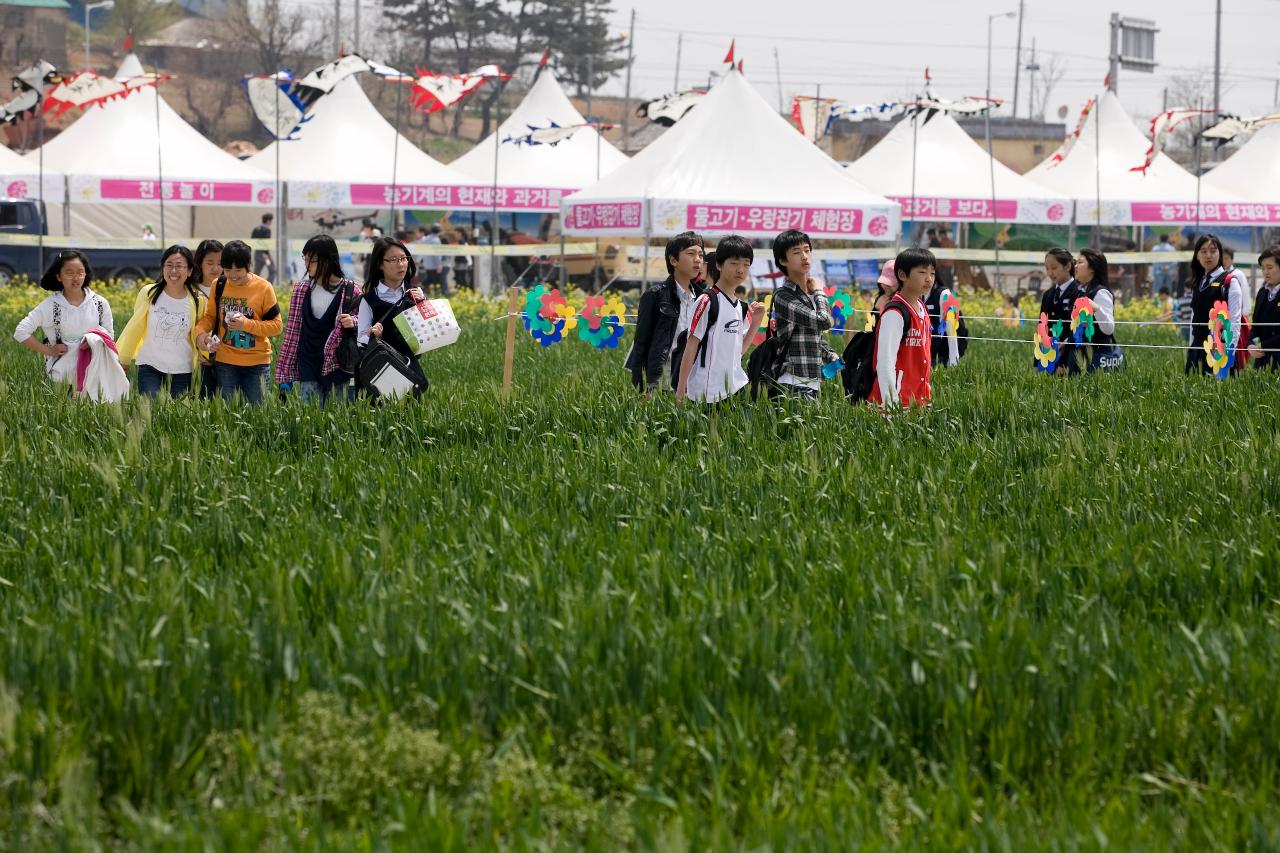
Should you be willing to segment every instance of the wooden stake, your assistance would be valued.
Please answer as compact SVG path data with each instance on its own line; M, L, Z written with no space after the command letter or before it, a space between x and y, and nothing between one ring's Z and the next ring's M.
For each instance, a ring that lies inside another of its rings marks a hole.
M502 396L505 400L510 397L513 383L513 365L517 326L517 311L520 289L516 287L509 287L508 292L508 307L502 388Z

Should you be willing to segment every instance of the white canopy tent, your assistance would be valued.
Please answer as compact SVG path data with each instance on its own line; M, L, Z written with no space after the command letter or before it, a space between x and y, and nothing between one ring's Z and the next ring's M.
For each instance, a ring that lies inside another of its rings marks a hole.
M849 174L869 188L902 204L904 219L951 221L988 221L1069 224L1072 204L1065 194L1054 192L1019 175L999 161L992 162L986 150L970 137L951 115L941 111L926 121L924 115L909 116L896 124L871 150L845 168Z
M1029 171L1024 177L1076 201L1076 224L1114 225L1251 224L1268 221L1272 213L1263 206L1247 204L1242 197L1200 181L1163 153L1158 154L1145 174L1132 169L1142 164L1151 141L1136 127L1114 93L1107 91L1087 117L1073 146L1058 163L1052 157Z
M290 208L326 208L385 207L460 210L493 210L495 198L492 184L485 185L431 157L398 132L377 110L354 77L345 79L315 105L310 119L302 124L296 139L273 143L249 159L249 163L270 174L275 174L278 145L280 177L287 185L287 203ZM547 189L499 187L496 207L498 211L545 210ZM405 90L404 111L412 109Z
M169 240L213 233L211 226L201 222L203 211L216 206L232 208L233 221L253 222L252 209L275 205L272 177L229 155L185 122L150 85L126 97L87 108L79 119L44 146L44 169L66 174L70 212L70 233L78 237L140 237L143 222L152 225L158 234L161 230L159 198L164 197L164 233ZM145 73L135 54L128 54L117 73L116 79L135 78ZM50 207L50 231L62 234L65 218L60 205ZM39 151L24 155L29 168L36 167Z
M645 149L597 183L563 200L564 232L577 235L670 236L690 228L712 235L733 233L754 237L769 237L789 228L799 228L813 237L893 242L899 227L900 205L870 191L800 134L770 107L740 73L730 73L681 121Z
M1272 124L1263 127L1236 152L1220 165L1203 176L1202 184L1213 188L1214 192L1229 193L1242 197L1252 203L1270 206L1274 215L1270 222L1280 221L1280 124Z
M600 135L594 127L585 126L585 120L565 94L552 71L547 67L541 73L520 104L497 130L474 148L451 163L451 167L481 184L495 184L502 188L539 187L557 190L556 197L548 199L547 211L559 212L560 196L593 184L626 162L628 158ZM562 128L576 128L569 137L555 143L527 144L513 141L538 129L550 129L553 125Z

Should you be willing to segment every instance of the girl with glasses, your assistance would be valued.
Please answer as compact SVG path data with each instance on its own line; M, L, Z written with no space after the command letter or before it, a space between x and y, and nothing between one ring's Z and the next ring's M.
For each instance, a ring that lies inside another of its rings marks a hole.
M173 245L164 250L161 261L162 275L151 287L139 289L131 317L116 345L123 366L136 361L138 393L154 398L167 383L171 398L180 397L190 389L193 370L198 358L195 336L196 324L204 309L206 298L199 286L199 277L193 254L185 246Z

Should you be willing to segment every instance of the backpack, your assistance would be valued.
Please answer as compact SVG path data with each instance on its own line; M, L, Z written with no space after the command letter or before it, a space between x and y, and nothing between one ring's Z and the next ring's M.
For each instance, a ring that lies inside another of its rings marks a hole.
M416 364L382 340L374 339L367 345L356 369L356 381L375 399L396 398L408 393L418 396L427 389L428 383Z
M877 334L881 319L886 311L892 310L901 314L905 324L911 323L905 305L891 301L882 309L871 330L856 332L841 355L845 366L842 372L842 383L847 398L852 402L860 402L868 398L875 380L874 360Z
M710 331L718 323L719 300L718 296L721 292L714 286L705 292L710 298L707 320L707 335L710 336ZM681 333L676 349L680 353L682 358L689 334L689 329ZM707 348L704 344L699 346L699 357L700 365L705 369ZM738 300L739 309L743 320L747 320L749 309L744 300Z
M765 389L768 397L772 398L778 395L781 390L777 381L783 367L790 338L790 333L784 338L777 335L771 317L765 328L765 340L753 350L748 360L746 371L751 389L751 400L756 400L762 385ZM775 303L777 298L775 289Z

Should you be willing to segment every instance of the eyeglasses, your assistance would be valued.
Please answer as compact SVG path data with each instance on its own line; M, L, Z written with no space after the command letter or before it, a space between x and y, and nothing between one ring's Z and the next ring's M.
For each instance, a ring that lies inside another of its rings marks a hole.
M389 257L384 257L383 263L387 263L398 264L403 263L407 264L409 260L408 256L401 255L403 256Z
M163 269L167 271L179 271L177 272L185 271L189 269L188 265L184 263L167 263L163 265Z

